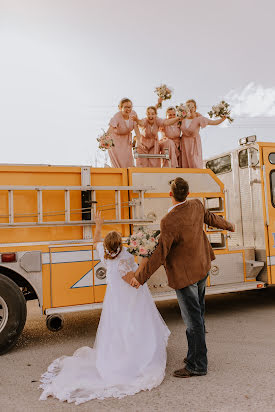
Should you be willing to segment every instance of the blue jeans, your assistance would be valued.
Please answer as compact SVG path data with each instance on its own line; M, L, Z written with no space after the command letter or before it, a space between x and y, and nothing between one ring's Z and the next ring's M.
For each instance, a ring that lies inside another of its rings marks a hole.
M176 290L176 292L182 316L186 326L186 333L188 344L188 351L187 356L186 369L195 374L200 375L205 375L207 372L207 349L205 339L205 325L204 321L205 303L205 291L206 281L208 274L205 278L191 285L181 289Z

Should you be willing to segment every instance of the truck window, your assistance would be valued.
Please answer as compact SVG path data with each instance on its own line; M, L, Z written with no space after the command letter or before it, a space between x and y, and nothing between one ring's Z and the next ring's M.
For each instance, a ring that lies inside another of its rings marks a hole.
M274 208L275 206L275 170L272 170L270 174L270 185L271 197L271 201Z
M239 166L240 168L244 168L248 167L248 149L244 149L239 152ZM258 150L252 147L250 149L252 156L251 155L252 166L256 166L259 162L259 157Z
M271 164L275 164L275 153L270 153L269 156L269 161Z
M206 168L208 168L212 170L215 174L219 174L226 173L230 172L232 170L231 163L231 155L228 155L212 160L206 162Z

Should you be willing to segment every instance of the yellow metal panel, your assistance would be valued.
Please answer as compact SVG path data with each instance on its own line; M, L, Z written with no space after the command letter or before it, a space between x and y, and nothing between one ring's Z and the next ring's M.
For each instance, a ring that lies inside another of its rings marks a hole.
M78 282L85 274L91 270L93 266L91 262L72 262L68 263L52 264L52 307L67 306L77 305L90 303L94 303L94 297L93 286L87 287L76 288L72 288L74 284Z
M39 166L0 166L0 185L53 186L81 186L81 167ZM0 229L0 233L1 243L27 242L78 239L82 239L82 227L38 227L36 228L16 228ZM15 222L29 221L30 222L37 222L37 199L36 192L32 191L14 191L14 213L21 216L15 217ZM43 192L43 221L65 220L64 209L65 211L64 191L51 191L47 192ZM0 218L0 222L7 223L9 218L1 216L8 215L8 197L7 192L0 191ZM71 209L81 209L81 192L71 192ZM79 212L71 215L71 220L78 220L82 217Z
M271 184L270 181L271 177L271 173L275 173L275 165L269 162L269 153L275 153L275 144L265 144L262 149L262 161L265 168L264 175L262 170L263 199L264 211L264 215L265 223L268 219L268 226L265 225L265 231L266 253L269 257L268 266L268 283L275 284L275 208L272 202ZM266 182L266 187L264 187L264 178ZM273 202L274 204L274 197Z
M43 265L42 268L42 277L43 297L43 314L45 310L45 309L51 307L50 292L50 265Z
M95 286L94 289L95 303L99 303L103 301L104 299L105 294L106 290L106 285L102 285L98 286Z

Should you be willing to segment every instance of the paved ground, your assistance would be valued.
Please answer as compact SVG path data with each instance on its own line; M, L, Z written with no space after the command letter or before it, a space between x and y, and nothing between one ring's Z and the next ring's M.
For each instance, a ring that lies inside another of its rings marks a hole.
M112 399L101 401L93 401L77 406L52 399L45 401L39 401L38 379L52 360L64 354L72 354L78 347L93 343L100 314L100 311L66 315L64 329L57 333L49 332L45 326L45 320L40 314L35 301L28 304L28 320L22 336L14 350L0 358L0 412L18 411L80 411L112 411L134 412L161 411L228 412L259 411L264 412L275 411L275 287L274 289L208 297L207 304L206 324L208 332L207 339L209 354L209 372L207 376L188 379L179 379L172 377L172 371L182 365L182 360L186 352L185 332L177 304L173 302L161 302L159 308L172 333L169 343L167 373L164 382L157 388L149 392L143 392L120 400Z

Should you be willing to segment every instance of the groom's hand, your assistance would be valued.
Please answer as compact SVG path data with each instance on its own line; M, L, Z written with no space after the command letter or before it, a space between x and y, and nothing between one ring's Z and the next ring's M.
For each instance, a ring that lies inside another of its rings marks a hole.
M134 277L135 273L132 271L129 272L121 278L127 283L130 284L133 277Z
M133 277L130 283L131 286L136 288L137 289L139 288L140 284L135 277Z

